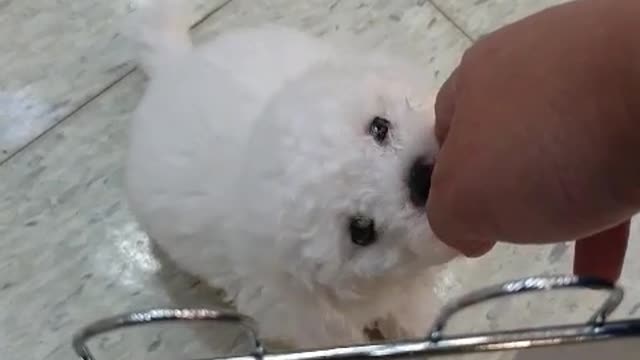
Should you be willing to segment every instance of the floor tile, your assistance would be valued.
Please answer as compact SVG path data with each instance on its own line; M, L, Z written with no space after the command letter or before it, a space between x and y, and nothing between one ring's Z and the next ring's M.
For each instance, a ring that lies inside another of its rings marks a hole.
M527 0L430 0L455 23L470 37L475 39L502 26L546 8L555 5L569 1L570 0L537 0L533 1Z
M142 75L133 74L38 142L0 167L0 235L0 271L2 275L0 282L0 328L8 330L0 332L0 351L7 360L22 359L26 356L41 359L71 359L69 341L71 334L90 321L130 309L177 304L183 305L216 304L218 294L203 289L197 281L173 269L154 254L147 239L138 229L128 213L121 186L126 122L143 89ZM94 348L104 351L103 358L145 358L163 352L169 356L173 342L181 341L177 349L183 349L191 332L156 330L136 343L139 336L116 334L98 342ZM232 343L228 338L223 338L224 344ZM230 336L233 332L223 331L224 336Z
M6 0L0 2L0 65L1 71L0 94L0 163L121 77L132 69L131 54L126 49L126 41L118 34L128 11L144 0L113 0L109 1L91 0L32 0L26 1ZM198 18L217 8L228 0L187 0L193 3Z
M334 41L354 43L363 48L382 48L409 56L425 66L426 70L432 74L434 88L441 83L452 70L462 52L470 44L435 8L425 1L403 0L386 1L382 0L352 1L328 0L294 1L288 0L235 0L197 28L196 39L201 40L213 36L222 29L256 25L263 23L276 23L298 28Z

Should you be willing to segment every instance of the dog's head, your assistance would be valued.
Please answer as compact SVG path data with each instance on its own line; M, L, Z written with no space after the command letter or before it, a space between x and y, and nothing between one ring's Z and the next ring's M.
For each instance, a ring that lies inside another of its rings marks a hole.
M392 62L362 59L345 62L324 64L313 69L287 85L269 104L250 138L242 172L244 207L251 237L264 237L264 246L246 250L262 254L262 261L279 268L310 287L325 287L339 296L363 294L369 288L392 279L396 280L450 260L456 254L435 237L428 224L425 208L430 186L430 176L437 149L433 128L433 103L429 103L429 94L425 80L419 78L412 68Z

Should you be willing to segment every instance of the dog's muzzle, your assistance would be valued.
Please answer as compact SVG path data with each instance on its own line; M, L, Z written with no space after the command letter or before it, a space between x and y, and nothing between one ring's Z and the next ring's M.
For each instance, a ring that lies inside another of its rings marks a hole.
M433 163L422 157L418 157L412 164L409 170L409 174L407 180L407 184L409 191L410 202L416 207L421 208L425 208L429 193L433 168Z

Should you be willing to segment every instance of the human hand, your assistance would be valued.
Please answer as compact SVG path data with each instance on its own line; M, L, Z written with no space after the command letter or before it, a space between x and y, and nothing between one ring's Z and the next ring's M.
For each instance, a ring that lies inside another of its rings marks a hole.
M638 95L640 91L640 56L633 33L640 28L640 1L582 0L551 8L500 29L475 43L465 54L459 66L440 90L436 103L436 134L442 146L433 174L427 212L433 230L444 242L470 256L485 254L498 241L517 243L549 243L580 239L576 249L575 269L577 273L618 279L628 237L628 221L640 207L640 168L636 164L640 148L640 125Z

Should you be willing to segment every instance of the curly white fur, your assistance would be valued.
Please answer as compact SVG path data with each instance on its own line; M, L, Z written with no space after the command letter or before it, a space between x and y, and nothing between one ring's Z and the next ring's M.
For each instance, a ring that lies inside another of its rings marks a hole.
M434 291L433 267L451 259L455 254L433 236L423 210L410 204L406 180L411 165L418 156L434 157L437 147L433 132L432 104L420 70L388 56L347 51L295 30L274 26L232 31L196 47L191 46L185 12L166 10L182 2L175 0L156 0L155 11L146 13L138 38L145 51L141 63L152 79L131 124L127 185L131 208L143 228L179 265L225 291L240 311L256 319L264 336L300 347L332 346L367 341L362 329L375 321L386 338L424 336L440 305ZM365 214L375 220L380 238L366 248L351 243L347 221L354 214ZM375 116L383 116L392 123L389 143L381 147L367 132L367 126Z

